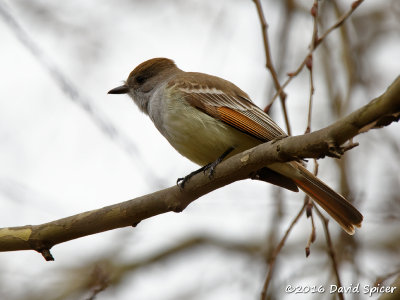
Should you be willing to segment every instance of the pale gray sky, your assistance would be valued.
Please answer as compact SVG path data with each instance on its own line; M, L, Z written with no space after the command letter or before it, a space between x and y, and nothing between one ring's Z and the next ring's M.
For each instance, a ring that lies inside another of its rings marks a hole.
M28 38L28 46L23 44L13 28L1 16L0 21L0 167L0 227L42 223L126 200L175 184L176 179L194 170L196 166L175 152L127 96L106 95L108 90L119 85L136 65L150 58L162 56L174 59L181 69L209 73L230 80L247 92L259 106L267 104L266 94L271 85L265 66L260 27L253 1L236 0L166 1L89 0L85 1L19 1L0 1L1 9L10 12ZM135 229L127 228L88 237L55 246L52 252L56 261L48 264L34 251L0 253L1 290L6 286L23 293L53 284L57 289L57 269L70 265L79 265L119 246L121 260L129 260L155 252L191 235L209 235L235 241L251 241L264 239L271 215L267 212L275 205L271 186L262 183L247 181L236 183L205 196L191 205L181 214L168 213L143 222ZM236 253L225 255L211 247L206 252L192 253L167 265L158 266L126 280L120 288L100 293L97 299L160 299L160 295L167 295L167 300L195 289L199 291L192 299L252 299L258 297L265 275L265 267L262 261L256 263ZM372 69L379 75L368 90L355 91L351 109L355 109L383 92L400 71L399 33L385 36L380 45L365 55ZM398 169L383 162L368 146L379 134L375 132L356 139L364 143L350 155L361 164L361 170L351 169L352 174L362 174L354 179L357 192L363 193L364 201L359 208L374 207L375 196L382 197L372 184L377 176L385 176L387 168ZM309 88L307 75L301 75L288 88L288 108L294 134L301 134L305 131ZM285 72L293 71L306 55L311 35L312 21L306 11L295 18L296 25L290 37L290 57L284 66ZM335 120L323 111L327 103L316 61L315 73L316 90L313 123L313 129L322 128ZM273 56L277 56L278 44L282 37L276 37L282 25L281 9L277 1L262 1L269 25ZM363 229L357 232L357 238L367 241L379 231L379 217L366 210ZM284 221L288 224L302 205L303 194L286 192ZM284 269L279 276L283 281L308 264L317 263L325 258L312 254L307 260L293 261L293 269ZM330 160L321 161L320 177L336 188L336 166ZM306 244L309 222L303 218L293 232L293 243L302 238ZM62 90L54 72L68 80L66 89L71 93L79 93L72 98ZM367 1L354 13L361 15L374 7L374 1ZM273 111L273 118L284 128L280 107L278 102ZM398 135L399 125L394 123L385 133ZM341 230L333 222L329 222L335 237ZM328 41L333 50L337 36L335 32ZM18 299L18 293L7 291L12 299ZM302 1L307 11L312 1ZM319 221L320 244L324 241ZM113 126L108 131L100 126ZM322 281L330 277L325 273ZM382 155L391 155L389 150Z

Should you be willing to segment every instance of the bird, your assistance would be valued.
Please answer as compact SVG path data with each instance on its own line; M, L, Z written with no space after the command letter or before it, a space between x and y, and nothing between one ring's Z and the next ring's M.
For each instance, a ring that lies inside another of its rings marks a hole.
M143 113L148 115L158 130L180 154L202 167L186 176L178 179L178 183L183 189L185 183L196 173L209 169L211 178L217 165L224 159L266 142L287 137L286 133L260 108L253 102L247 94L230 81L215 76L197 72L186 72L178 68L174 61L167 58L160 57L150 59L138 65L129 75L124 84L110 90L108 94L128 94ZM353 205L310 172L298 160L282 163L273 163L262 169L261 173L263 180L296 192L299 188L307 194L335 220L342 228L346 232L351 235L355 233L355 227L360 227L364 217Z

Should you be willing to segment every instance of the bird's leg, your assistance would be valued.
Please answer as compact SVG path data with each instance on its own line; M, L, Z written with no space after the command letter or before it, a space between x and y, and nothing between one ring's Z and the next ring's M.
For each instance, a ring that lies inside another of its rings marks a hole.
M177 185L182 189L183 189L186 182L193 176L201 172L204 172L204 175L207 170L209 170L209 172L208 176L211 180L215 171L216 166L228 155L234 150L234 147L229 147L225 152L214 161L194 171L182 178L178 178L177 181Z
M206 168L203 170L204 172L209 169L209 173L208 175L210 179L213 177L215 170L216 166L225 158L234 150L234 147L229 147L224 153L213 162L205 166Z
M199 173L203 171L205 172L208 168L210 168L211 163L208 164L190 173L184 177L180 178L177 179L177 184L182 190L184 187L185 183L189 181L190 178Z

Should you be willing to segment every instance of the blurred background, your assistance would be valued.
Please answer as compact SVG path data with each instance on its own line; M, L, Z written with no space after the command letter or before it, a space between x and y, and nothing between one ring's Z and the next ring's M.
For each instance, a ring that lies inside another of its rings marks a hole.
M265 108L275 93L270 74L265 67L265 55L260 24L255 4L250 0L181 0L161 1L119 0L55 1L33 0L0 1L0 227L38 224L134 198L175 184L176 179L198 168L172 148L127 96L107 95L107 91L121 84L137 64L154 57L172 58L182 70L208 73L228 79L247 92L257 105ZM0 298L13 300L26 299L259 299L274 250L303 204L305 194L286 191L264 183L247 180L235 183L200 198L181 213L169 213L143 221L135 228L125 228L86 237L55 246L52 250L56 262L45 262L41 255L33 251L0 252ZM400 172L400 126L395 123L387 128L372 131L354 138L361 145L346 153L340 161L328 158L319 161L319 177L352 200L364 215L363 227L350 238L331 220L329 228L343 286L356 285L391 284L400 271ZM386 1L365 1L342 26L333 31L314 53L313 70L315 92L312 113L311 130L320 129L353 111L384 92L400 72L400 1ZM305 295L285 293L285 286L328 286L336 282L321 221L315 214L316 240L310 247L311 255L306 259L305 250L311 231L311 222L303 213L276 259L267 299L304 299ZM314 24L310 12L312 1L290 0L261 0L267 22L273 61L281 83L299 66L308 53ZM288 115L293 136L306 131L310 87L308 70L304 69L286 88ZM323 33L350 8L350 2L343 1L319 1L319 35ZM269 113L281 127L286 129L281 105L277 99ZM307 299L333 299L335 295L307 294ZM345 299L365 299L364 294L349 294Z

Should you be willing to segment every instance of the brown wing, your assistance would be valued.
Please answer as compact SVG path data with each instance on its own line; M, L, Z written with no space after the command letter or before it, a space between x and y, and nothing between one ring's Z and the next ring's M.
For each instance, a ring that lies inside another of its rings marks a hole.
M169 86L173 86L178 89L188 103L209 115L233 127L262 141L269 141L280 136L286 136L286 134L265 112L258 107L250 100L248 95L232 83L218 77L200 73L187 73L183 74L187 80L183 80L178 76L169 82Z
M200 73L185 73L185 76L194 76L191 80L181 80L171 81L169 85L175 85L191 105L235 128L262 141L268 141L280 136L286 136L286 133L276 124L272 120L267 114L251 102L247 94L231 83L220 78ZM344 230L350 234L354 234L354 226L360 227L363 217L345 198L335 192L299 164L294 162L297 170L303 176L291 178L287 171L282 173L277 170L276 172L267 168L258 171L258 176L263 176L260 179L285 187L292 190L297 190L297 185L319 204L341 225Z
M280 136L286 136L286 134L268 115L251 101L248 95L232 83L217 77L200 73L184 73L185 79L178 76L169 82L169 87L173 86L179 90L179 98L183 95L184 99L190 104L207 114L235 128L240 131L256 138L262 142L269 141ZM295 183L289 178L267 168L263 168L257 171L253 178L271 183L296 192L298 189Z

